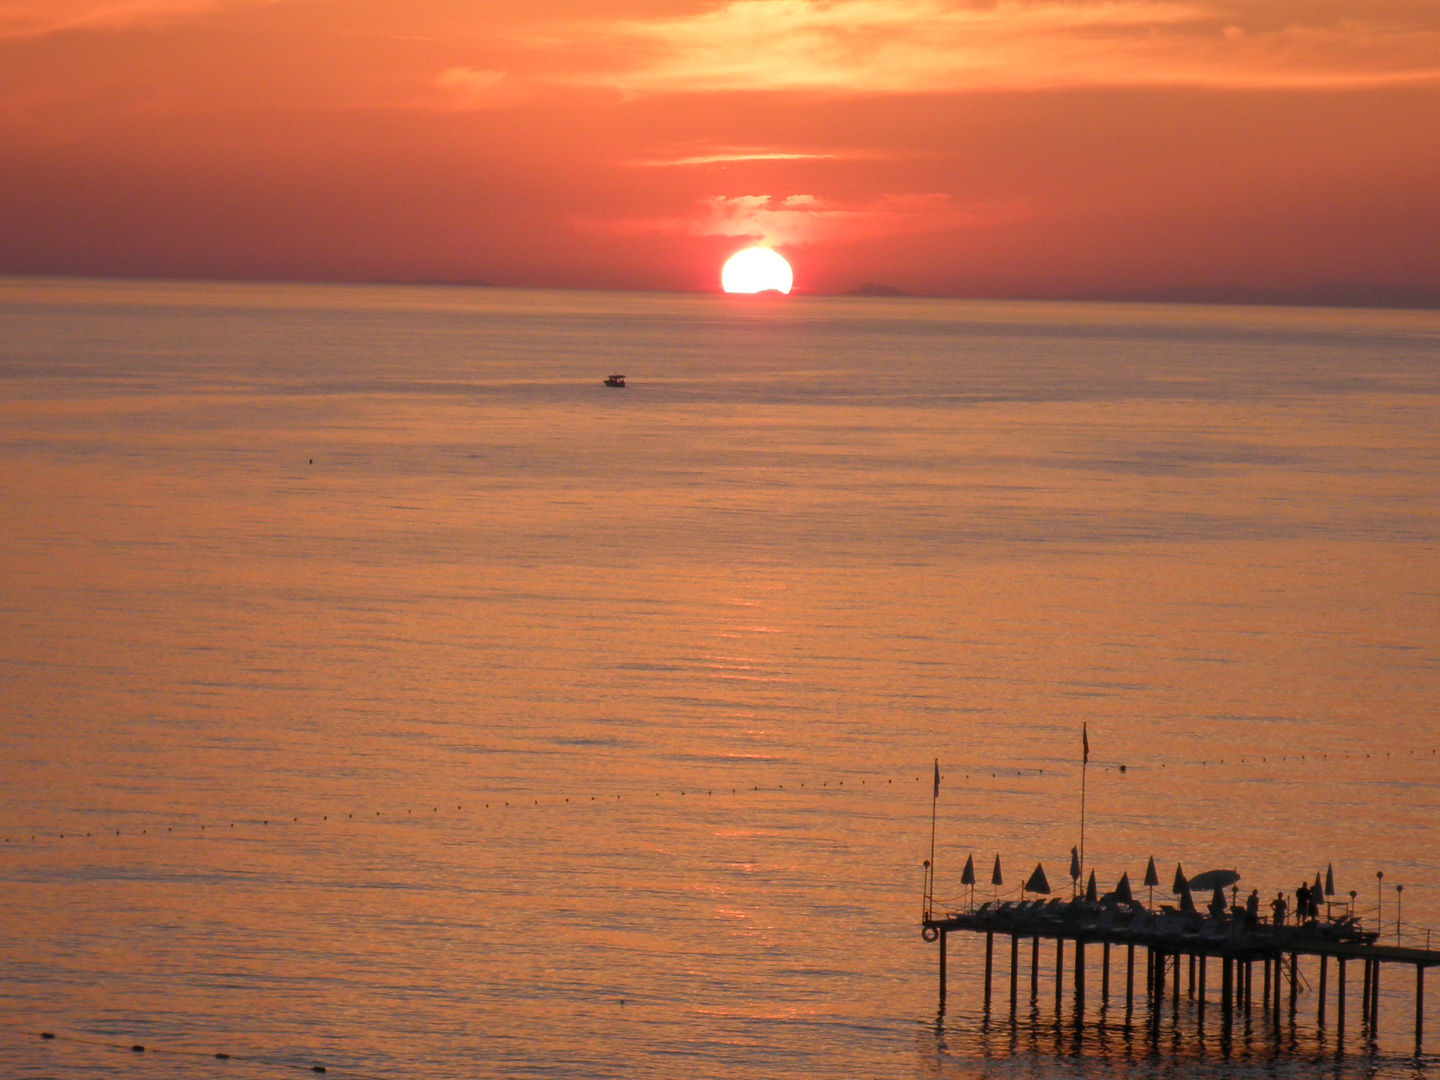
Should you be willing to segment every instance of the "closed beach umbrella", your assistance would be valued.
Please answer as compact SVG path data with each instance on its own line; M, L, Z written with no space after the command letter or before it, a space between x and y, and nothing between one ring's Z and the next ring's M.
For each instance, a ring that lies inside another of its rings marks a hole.
M1070 875L1073 881L1078 881L1082 873L1077 848L1072 846L1070 868Z
M1196 913L1196 908L1194 902L1192 890L1191 890L1188 882L1183 884L1183 888L1180 892L1181 911L1187 913Z
M1096 877L1093 869L1089 876L1085 894L1086 901L1091 902L1096 902L1098 897Z
M1196 892L1204 892L1218 888L1222 889L1234 884L1240 880L1240 874L1234 870L1216 869L1197 875L1189 880L1189 887Z
M1143 884L1147 887L1151 888L1156 887L1160 884L1153 857L1151 856L1148 863L1146 873Z
M997 886L1003 885L1003 881L1000 858L997 852L992 873L992 885Z
M1333 864L1328 864L1325 879L1324 895L1332 897L1335 893L1333 873Z
M1217 884L1214 888L1210 905L1211 911L1217 913L1223 913L1226 908L1223 886Z
M973 886L976 880L973 863L973 856L968 856L962 875L961 881L962 885Z
M1183 873L1182 865L1177 863L1175 875L1172 884L1172 893L1178 896L1184 891L1187 881Z
M1128 877L1128 872L1124 872L1119 880L1114 891L1114 897L1119 902L1131 903L1133 900L1130 883Z
M1041 864L1037 863L1036 867L1024 887L1024 891L1046 895L1050 894L1051 890Z

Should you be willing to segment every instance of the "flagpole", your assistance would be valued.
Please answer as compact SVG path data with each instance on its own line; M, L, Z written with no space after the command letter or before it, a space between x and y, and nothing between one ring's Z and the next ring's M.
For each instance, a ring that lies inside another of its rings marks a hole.
M934 764L934 783L932 797L932 829L928 872L926 913L928 917L933 906L933 891L936 831L936 814L938 801L939 781L938 757Z
M1083 878L1085 865L1085 827L1086 805L1086 777L1088 769L1088 755L1089 751L1088 736L1088 722L1082 726L1082 788L1079 855L1081 872Z

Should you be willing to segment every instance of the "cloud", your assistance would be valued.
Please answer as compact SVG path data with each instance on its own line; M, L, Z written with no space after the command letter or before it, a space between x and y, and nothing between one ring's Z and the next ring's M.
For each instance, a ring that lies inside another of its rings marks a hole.
M508 73L496 70L478 70L461 67L451 67L440 72L433 80L434 86L449 93L448 106L454 109L469 109L492 108L508 103L511 96L501 84Z
M0 39L39 37L67 31L114 31L140 27L163 26L234 4L239 0L34 0L31 4L0 1ZM244 0L244 2L278 2L278 0Z
M887 194L869 202L845 203L822 199L807 193L784 196L754 195L708 197L700 202L695 215L685 218L639 218L585 223L594 231L625 234L667 233L671 234L740 237L779 247L831 242L846 242L902 234L950 231L1028 217L1028 211L1021 204L976 204L957 207L946 194Z
M582 31L590 57L621 56L625 60L560 76L563 81L610 86L630 95L725 91L803 91L834 95L1042 89L1079 86L1340 87L1440 81L1440 32L1433 28L1371 25L1357 20L1251 29L1238 25L1234 14L1193 0L1002 0L984 5L951 0L732 0L698 13L590 25Z
M717 147L708 150L689 153L677 153L654 158L635 160L623 163L635 167L687 167L720 164L774 161L804 161L871 160L895 155L856 151L832 152L818 152L782 150L762 147Z

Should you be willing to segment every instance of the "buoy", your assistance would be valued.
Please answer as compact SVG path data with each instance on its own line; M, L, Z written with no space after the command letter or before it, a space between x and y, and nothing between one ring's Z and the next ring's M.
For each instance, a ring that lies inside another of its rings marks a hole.
M328 1070L323 1066L317 1065L312 1067L312 1071L318 1073L324 1073Z
M229 1059L230 1054L222 1052L218 1052L213 1056L217 1059L225 1060Z
M145 1052L145 1047L140 1044L136 1044L131 1047L132 1052L141 1053Z
M41 1032L40 1035L41 1038L47 1040L53 1040L55 1037L54 1033L48 1032Z

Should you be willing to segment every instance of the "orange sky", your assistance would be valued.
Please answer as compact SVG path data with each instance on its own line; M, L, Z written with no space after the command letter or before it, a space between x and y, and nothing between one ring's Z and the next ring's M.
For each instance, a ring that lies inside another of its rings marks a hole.
M714 290L723 256L754 240L774 244L795 266L797 291L834 292L875 280L915 292L961 295L1068 295L1238 288L1281 291L1338 281L1440 292L1440 4L1432 0L1005 0L983 3L942 0L486 0L0 0L0 272L374 280L481 279L495 284Z

